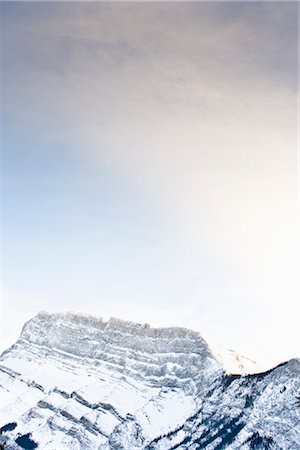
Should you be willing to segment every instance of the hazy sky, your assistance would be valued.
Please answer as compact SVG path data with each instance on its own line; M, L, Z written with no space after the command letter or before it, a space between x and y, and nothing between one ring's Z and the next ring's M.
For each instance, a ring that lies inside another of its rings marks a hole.
M3 255L3 349L15 341L24 322L40 310L57 311L71 310L146 322L156 325L180 325L202 331L221 343L268 365L275 364L299 354L298 334L296 245L297 221L297 3L282 2L140 3L2 2L2 90L4 206Z

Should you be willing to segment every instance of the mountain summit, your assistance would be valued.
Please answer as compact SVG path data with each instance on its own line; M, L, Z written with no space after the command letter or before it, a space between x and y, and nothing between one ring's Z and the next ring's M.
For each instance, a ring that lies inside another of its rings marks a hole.
M80 314L50 314L43 312L25 324L18 342L0 356L1 390L1 439L7 443L5 449L38 448L52 450L77 449L102 450L241 449L300 449L300 381L300 359L292 360L264 373L258 373L254 363L232 351L210 345L198 332L182 328L152 328L148 325L128 322L113 318L108 321Z

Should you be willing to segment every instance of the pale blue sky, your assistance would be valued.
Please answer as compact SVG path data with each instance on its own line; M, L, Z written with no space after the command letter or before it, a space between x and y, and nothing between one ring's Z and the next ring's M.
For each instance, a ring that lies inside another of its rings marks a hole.
M22 324L39 310L77 310L96 314L150 322L155 325L183 325L210 334L218 341L268 365L297 355L296 314L297 110L297 3L84 3L83 2L2 3L3 172L4 176L3 321L4 347L16 339Z

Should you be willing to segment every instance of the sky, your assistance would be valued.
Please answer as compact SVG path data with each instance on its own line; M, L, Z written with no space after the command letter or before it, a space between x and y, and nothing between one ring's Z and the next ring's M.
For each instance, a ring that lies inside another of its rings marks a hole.
M158 326L182 326L194 329L222 344L258 361L266 368L299 355L299 281L297 261L297 155L298 149L297 60L297 2L152 2L1 2L2 180L2 219L3 223L2 268L2 351L17 340L24 323L40 311L79 311L107 318L111 316Z

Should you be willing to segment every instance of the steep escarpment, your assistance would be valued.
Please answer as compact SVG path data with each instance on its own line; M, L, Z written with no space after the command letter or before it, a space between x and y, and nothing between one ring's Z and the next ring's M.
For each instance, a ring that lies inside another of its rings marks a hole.
M216 353L198 332L180 328L155 329L147 325L112 319L108 321L78 314L55 314L41 313L26 324L17 343L1 355L0 362L1 384L1 427L6 427L1 438L7 440L7 448L15 449L35 447L45 449L101 449L114 450L224 448L269 448L295 448L300 432L294 431L299 419L299 408L296 404L299 391L299 360L294 360L264 374L246 375L243 364L250 363L232 352ZM222 360L222 354L231 358L231 365L236 363L234 375L230 375ZM282 427L278 434L278 422Z

